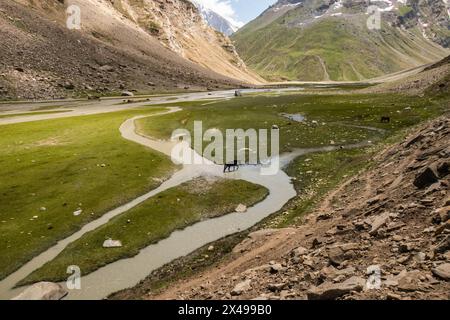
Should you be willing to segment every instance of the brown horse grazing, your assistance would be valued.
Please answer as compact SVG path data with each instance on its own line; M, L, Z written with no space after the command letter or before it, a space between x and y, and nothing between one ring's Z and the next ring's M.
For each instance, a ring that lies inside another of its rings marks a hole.
M228 173L229 171L230 173L232 168L233 170L234 171L239 169L238 161L236 160L235 159L233 163L229 163L224 165L224 171L223 169L224 174L228 169Z
M382 117L381 118L381 123L390 123L391 120L390 117L384 116Z

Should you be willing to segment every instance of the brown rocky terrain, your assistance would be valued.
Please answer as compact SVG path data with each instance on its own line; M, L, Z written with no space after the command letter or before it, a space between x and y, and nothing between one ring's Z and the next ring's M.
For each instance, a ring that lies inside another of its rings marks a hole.
M191 278L179 281L168 287L166 291L144 294L144 299L387 299L391 300L410 299L450 299L450 118L448 114L421 126L400 143L393 145L377 155L372 168L352 178L330 194L314 212L306 216L302 225L294 228L260 230L251 234L237 246L225 261Z
M0 99L50 99L91 94L104 95L125 91L152 92L182 90L201 90L232 87L236 87L244 83L256 83L260 79L248 71L237 55L228 38L214 31L205 24L197 10L190 2L182 0L153 0L145 1L123 0L88 0L82 1L64 0L0 0L0 36L2 43L0 50ZM66 26L66 8L73 3L81 8L81 30L69 30Z

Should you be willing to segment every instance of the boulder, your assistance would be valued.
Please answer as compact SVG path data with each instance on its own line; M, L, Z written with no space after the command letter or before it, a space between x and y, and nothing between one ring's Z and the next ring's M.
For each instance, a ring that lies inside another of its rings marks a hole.
M270 273L273 274L283 271L284 271L285 268L280 264L279 263L275 263L270 266Z
M63 87L68 90L73 90L75 87L73 83L67 81L67 83L66 81L63 85Z
M435 210L432 212L433 217L432 218L432 222L435 224L440 224L446 222L450 219L450 206L446 206Z
M446 263L432 269L433 274L438 277L447 281L449 281L450 279L450 263Z
M286 288L287 286L287 284L283 283L272 283L267 286L267 289L273 292L278 292Z
M325 282L318 286L313 286L307 293L307 298L310 300L334 300L340 297L353 291L357 291L358 292L363 290L365 284L365 280L363 278L354 276L343 282L337 284L329 282Z
M296 259L300 260L302 256L307 254L309 250L303 247L299 247L291 251L291 258L292 256L295 260Z
M134 95L135 94L129 91L123 91L121 94L121 96L129 97L133 97Z
M328 256L331 264L335 266L339 266L341 264L346 260L345 257L345 252L339 247L333 247L327 249Z
M408 271L404 270L396 277L397 283L398 281L398 287L397 285L398 290L406 292L412 292L416 291L420 289L420 282L419 278L421 275L420 271L416 270Z
M236 207L235 211L239 213L243 213L247 211L247 206L244 205L244 204L240 204Z
M113 72L115 70L114 67L113 67L109 65L104 65L100 67L99 70L109 72Z
M232 297L233 296L237 296L242 294L242 293L251 289L251 280L249 279L247 280L246 280L237 284L231 292Z
M26 289L20 294L11 300L59 300L66 296L68 292L60 285L55 283L47 282L40 282L31 286Z
M405 144L405 148L408 148L418 142L422 140L425 136L423 134L419 133L408 140Z
M442 178L446 176L450 173L450 161L448 160L441 160L437 165L437 171L438 173L440 178Z
M416 177L413 183L417 188L422 189L431 185L439 180L439 176L437 166L434 162L421 171Z
M331 219L332 215L333 214L326 212L328 213L322 213L317 216L316 220L318 221Z
M103 246L105 248L115 248L122 247L122 243L120 242L122 241L109 239L104 241Z
M448 235L443 239L436 245L434 249L434 253L444 253L449 250L450 250L450 235ZM447 226L450 230L450 222L447 222L443 227Z
M377 234L378 230L382 227L388 222L389 218L389 214L390 213L386 212L382 214L378 216L377 216L371 224L371 229L369 233L370 235L374 235Z

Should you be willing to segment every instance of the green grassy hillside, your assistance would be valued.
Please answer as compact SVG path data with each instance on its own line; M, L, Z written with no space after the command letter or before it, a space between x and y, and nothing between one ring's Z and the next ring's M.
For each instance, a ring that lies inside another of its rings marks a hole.
M367 25L367 16L364 8L323 8L319 6L322 1L308 1L280 15L271 14L271 9L233 35L237 50L246 63L268 80L292 80L315 81L331 80L340 81L354 81L372 78L435 61L448 55L448 51L432 41L425 38L419 26L412 25L408 28L400 28L396 23L401 11L395 11L389 16L382 16L381 30L368 30ZM401 14L406 15L405 10L402 6Z

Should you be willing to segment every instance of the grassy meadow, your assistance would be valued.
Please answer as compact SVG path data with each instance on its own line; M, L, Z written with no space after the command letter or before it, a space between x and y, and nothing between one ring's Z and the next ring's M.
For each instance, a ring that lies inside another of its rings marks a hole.
M139 133L167 140L175 129L184 128L192 131L194 121L203 121L203 129L271 129L274 124L279 127L282 152L303 148L337 145L346 145L369 140L377 144L428 118L438 115L448 108L446 97L414 97L391 94L370 95L352 94L322 94L296 93L280 95L254 94L228 100L183 102L110 113L0 126L0 177L0 279L5 277L33 257L106 212L156 187L176 169L168 157L122 138L118 128L123 121L133 116L151 114L169 106L182 107L182 111L161 116L144 118L136 121ZM170 190L117 217L107 224L87 234L64 250L56 259L30 276L27 281L60 279L65 273L64 265L77 261L85 273L89 272L115 260L134 255L142 248L168 235L172 231L208 217L220 215L232 211L237 203L252 204L262 199L267 191L241 181L221 181L202 194L189 193L189 183ZM371 151L366 148L313 154L298 158L286 169L300 194L295 205L277 221L277 226L296 224L299 217L340 181L362 169L370 162ZM100 245L108 237L116 237L124 242L124 246L116 250L104 250ZM282 114L302 115L304 119L301 123L289 119ZM235 188L246 190L238 195L223 191ZM390 116L390 123L381 123L380 118ZM81 209L81 214L73 215Z
M0 126L0 215L0 279L6 276L33 257L74 232L87 223L97 218L106 212L158 186L164 178L168 177L176 168L164 155L123 139L118 128L123 121L135 115L150 114L162 110L157 108L146 109L42 121ZM75 216L74 211L82 210L81 215Z
M239 204L250 206L264 199L268 192L266 188L241 180L232 180L208 178L199 178L163 192L121 215L114 218L108 223L86 234L78 240L70 244L61 254L25 279L22 283L32 283L45 280L50 281L60 281L67 278L66 270L68 265L78 265L85 275L107 264L126 257L131 257L139 253L139 250L168 236L176 229L180 229L204 219L220 216L234 211ZM122 240L123 247L117 248L102 248L103 242L109 238ZM239 190L239 192L229 192L229 190Z

